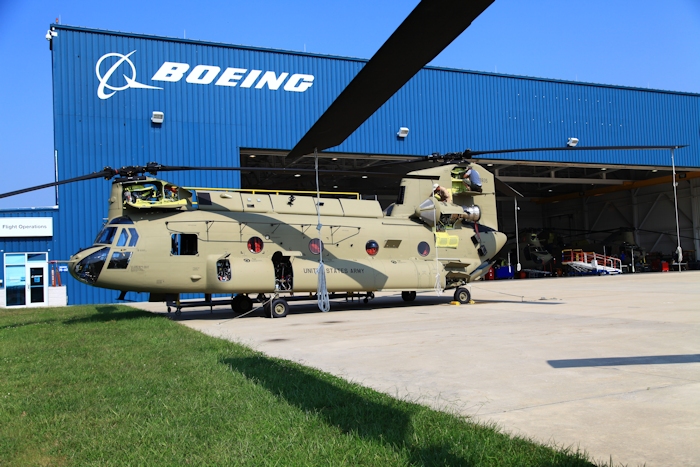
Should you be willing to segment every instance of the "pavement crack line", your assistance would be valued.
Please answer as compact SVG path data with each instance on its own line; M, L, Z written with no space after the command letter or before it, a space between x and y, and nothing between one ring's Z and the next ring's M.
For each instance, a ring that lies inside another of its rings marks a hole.
M696 382L690 382L683 384L674 384L662 386L650 387L644 389L599 395L574 399L541 404L494 412L487 412L480 415L481 417L493 415L523 411L542 407L553 406L588 400L600 399L644 392L655 390L661 390L669 388L675 388L688 385L699 384Z
M627 369L618 368L617 370L626 373L641 375L646 376L652 376L662 378L667 378L686 382L690 384L695 383L700 383L700 379L695 379L676 377L662 374L648 373L643 373L645 372L627 370Z

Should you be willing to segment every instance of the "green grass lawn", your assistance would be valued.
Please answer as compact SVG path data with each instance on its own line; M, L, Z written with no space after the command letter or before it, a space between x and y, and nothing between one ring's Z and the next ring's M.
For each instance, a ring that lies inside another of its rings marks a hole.
M405 402L298 364L271 358L237 344L209 337L159 316L121 306L86 306L49 309L0 310L0 466L249 465L253 466L360 465L576 466L591 465L585 454L555 449L498 433L494 429L412 403Z

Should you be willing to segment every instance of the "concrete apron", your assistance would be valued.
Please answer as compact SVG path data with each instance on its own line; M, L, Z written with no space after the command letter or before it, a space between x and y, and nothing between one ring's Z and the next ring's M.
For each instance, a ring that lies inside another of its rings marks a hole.
M450 306L451 294L420 293L415 302L405 304L397 294L381 294L369 303L336 301L330 313L319 313L313 302L293 303L287 319L264 319L260 311L235 320L229 310L183 311L179 322L210 335L236 341L271 355L311 366L397 397L499 425L506 432L548 443L587 451L595 460L646 466L700 465L700 271L611 276L538 279L478 282L471 286L474 305ZM165 312L164 304L136 304L151 311Z

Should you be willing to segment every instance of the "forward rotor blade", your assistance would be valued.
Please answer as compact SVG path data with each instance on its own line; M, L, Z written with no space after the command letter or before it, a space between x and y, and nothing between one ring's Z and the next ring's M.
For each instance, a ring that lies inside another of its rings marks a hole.
M286 168L250 167L208 167L186 166L161 166L158 171L168 172L175 171L223 171L260 172L266 172L292 174L316 174L316 169ZM378 172L365 172L341 170L318 169L319 174L341 175L352 176L352 177L363 176L385 178L401 178L405 174L401 174Z
M6 193L0 194L0 199L46 188L82 181L98 178L111 178L115 173L111 168L104 168L101 172L97 172L87 175L50 183L26 188Z
M127 177L131 177L143 173L151 173L155 175L158 172L191 171L220 171L267 172L293 174L315 174L315 169L298 169L255 167L207 167L185 166L162 166L158 164L150 164L146 166L132 166L119 169L113 169L106 167L103 171L69 179L26 188L6 193L0 194L0 199L38 190L91 179L100 178L109 179L117 175ZM327 170L323 169L318 171L320 174L348 176L353 177L364 176L376 178L400 178L404 175L392 173L347 171Z
M422 68L434 58L468 27L494 0L423 0L417 6L316 122L286 157L285 163L290 164L316 149L320 151L341 144L348 137Z

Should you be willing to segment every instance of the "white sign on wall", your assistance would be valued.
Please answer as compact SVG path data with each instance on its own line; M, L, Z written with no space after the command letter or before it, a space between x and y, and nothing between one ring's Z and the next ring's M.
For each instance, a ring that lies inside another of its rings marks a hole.
M53 237L53 218L47 217L9 217L7 218L0 218L0 237Z

